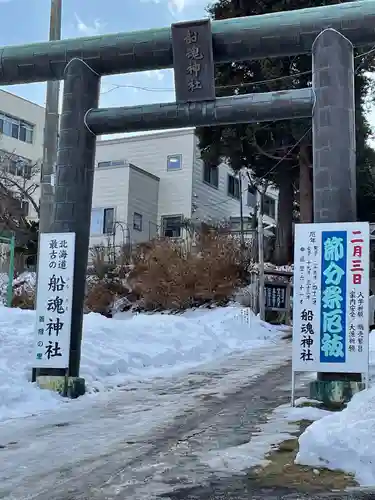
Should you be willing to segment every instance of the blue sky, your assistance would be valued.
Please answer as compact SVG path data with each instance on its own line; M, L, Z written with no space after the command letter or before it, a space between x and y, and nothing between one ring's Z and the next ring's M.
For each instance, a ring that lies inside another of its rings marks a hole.
M62 38L68 38L164 27L175 22L206 17L205 7L211 0L63 0ZM102 79L101 107L124 106L161 102L170 102L175 100L173 85L173 70L165 70L107 77ZM50 0L0 0L0 46L22 44L48 40L49 32ZM14 86L0 87L41 105L45 105L45 84L28 84ZM375 124L375 113L373 105L369 115L371 124Z
M163 27L167 26L174 22L206 17L205 8L208 0L63 0L62 38L68 38ZM121 106L174 101L173 74L171 70L112 76L103 78L100 106ZM0 0L0 46L23 44L48 40L49 28L50 0ZM41 105L45 104L45 84L29 84L4 87L0 87Z

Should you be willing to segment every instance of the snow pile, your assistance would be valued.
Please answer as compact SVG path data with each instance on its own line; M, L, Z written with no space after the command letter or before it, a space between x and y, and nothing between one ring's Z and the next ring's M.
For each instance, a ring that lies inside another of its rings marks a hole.
M0 421L20 415L31 414L36 411L46 410L54 408L60 399L57 394L40 390L28 382L31 378L32 342L33 327L35 315L34 311L11 309L0 306Z
M340 469L354 474L357 481L364 486L373 486L375 482L375 388L357 394L343 411L334 413L312 424L299 438L299 450L295 463L317 467L325 467L331 469Z
M6 303L7 295L7 288L9 280L9 278L7 274L5 273L0 273L0 303Z
M36 272L22 272L18 277L14 279L13 284L14 293L19 294L23 292L28 293L34 293L36 288Z
M151 375L165 373L165 369L173 370L197 365L237 350L243 350L262 345L269 339L274 339L279 332L276 328L261 321L254 316L250 316L250 324L241 323L239 316L241 309L236 307L189 311L182 315L156 314L144 314L134 315L120 314L111 319L92 313L86 316L83 345L82 372L90 387L101 390L111 384L119 384L123 379L123 375L139 376L143 374ZM130 318L124 320L119 318Z
M221 449L215 449L201 456L202 462L207 464L214 470L218 472L240 473L249 469L249 468L259 466L264 467L270 462L264 457L279 446L283 441L294 438L295 434L299 431L299 421L304 420L314 421L322 418L331 413L314 407L298 407L298 405L309 401L304 398L295 401L296 407L292 408L289 404L280 406L273 411L267 418L266 423L260 425L258 430L254 431L249 442L237 446Z
M296 463L317 467L321 466L332 469L340 469L354 474L357 481L364 486L375 486L375 386L356 395L342 412L336 412L309 426L299 439L300 450L296 458ZM370 368L372 372L375 367L375 337L373 333L370 337Z
M16 295L25 292L29 294L35 292L36 284L36 272L23 272L17 277L13 281L13 291ZM0 273L0 304L6 305L7 297L7 290L9 279L8 274L4 273Z
M287 265L277 266L269 262L265 262L264 265L264 270L267 271L278 271L289 272L293 273L294 266L293 264L289 265Z
M277 328L262 322L254 316L250 316L248 320L239 320L241 309L237 307L222 308L191 311L181 315L155 314L151 315L143 314L136 315L122 314L111 320L93 312L85 316L81 367L81 374L86 380L90 392L107 390L122 384L131 378L140 378L166 374L208 361L237 350L245 350L260 346L277 338L282 333ZM0 421L12 417L51 408L63 401L54 394L40 390L30 382L35 312L32 311L0 307Z

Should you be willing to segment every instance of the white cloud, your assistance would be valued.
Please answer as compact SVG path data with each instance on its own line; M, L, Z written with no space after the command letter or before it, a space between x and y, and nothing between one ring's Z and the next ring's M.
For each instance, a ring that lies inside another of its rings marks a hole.
M165 76L165 72L162 70L156 70L152 71L145 71L141 74L149 78L154 79L154 78L158 80L158 81L162 81L163 80Z
M139 0L144 3L151 2L155 4L163 4L167 6L169 11L172 16L180 14L188 7L196 5L205 7L208 2L206 0Z
M186 5L187 1L186 3L185 0L169 0L168 5L169 10L173 12L181 13L184 9Z
M77 14L75 14L75 16L77 23L77 28L80 33L85 36L92 36L98 34L104 28L104 24L102 24L99 20L95 20L92 26L88 25L81 20Z

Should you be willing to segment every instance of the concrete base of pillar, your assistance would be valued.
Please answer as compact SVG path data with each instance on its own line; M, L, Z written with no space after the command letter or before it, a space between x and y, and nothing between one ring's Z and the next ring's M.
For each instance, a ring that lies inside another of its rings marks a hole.
M78 377L52 376L37 376L36 382L38 386L42 389L47 389L58 393L65 397L75 399L85 394L85 379Z
M317 400L322 402L327 409L340 409L350 401L355 394L365 389L365 384L362 382L357 382L344 380L338 381L321 381L317 380L310 383L310 398Z

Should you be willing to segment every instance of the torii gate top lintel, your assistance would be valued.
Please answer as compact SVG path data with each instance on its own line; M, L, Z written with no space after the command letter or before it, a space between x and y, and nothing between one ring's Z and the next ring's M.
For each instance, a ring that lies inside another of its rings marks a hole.
M340 4L217 21L213 21L212 28L214 59L216 63L295 55L311 52L312 43L320 31L326 28L333 28L338 30L356 46L367 46L375 43L375 0L362 0ZM172 41L170 28L113 34L0 48L0 85L8 85L62 79L67 62L73 58L77 57L82 59L101 76L149 70L164 69L173 67Z

